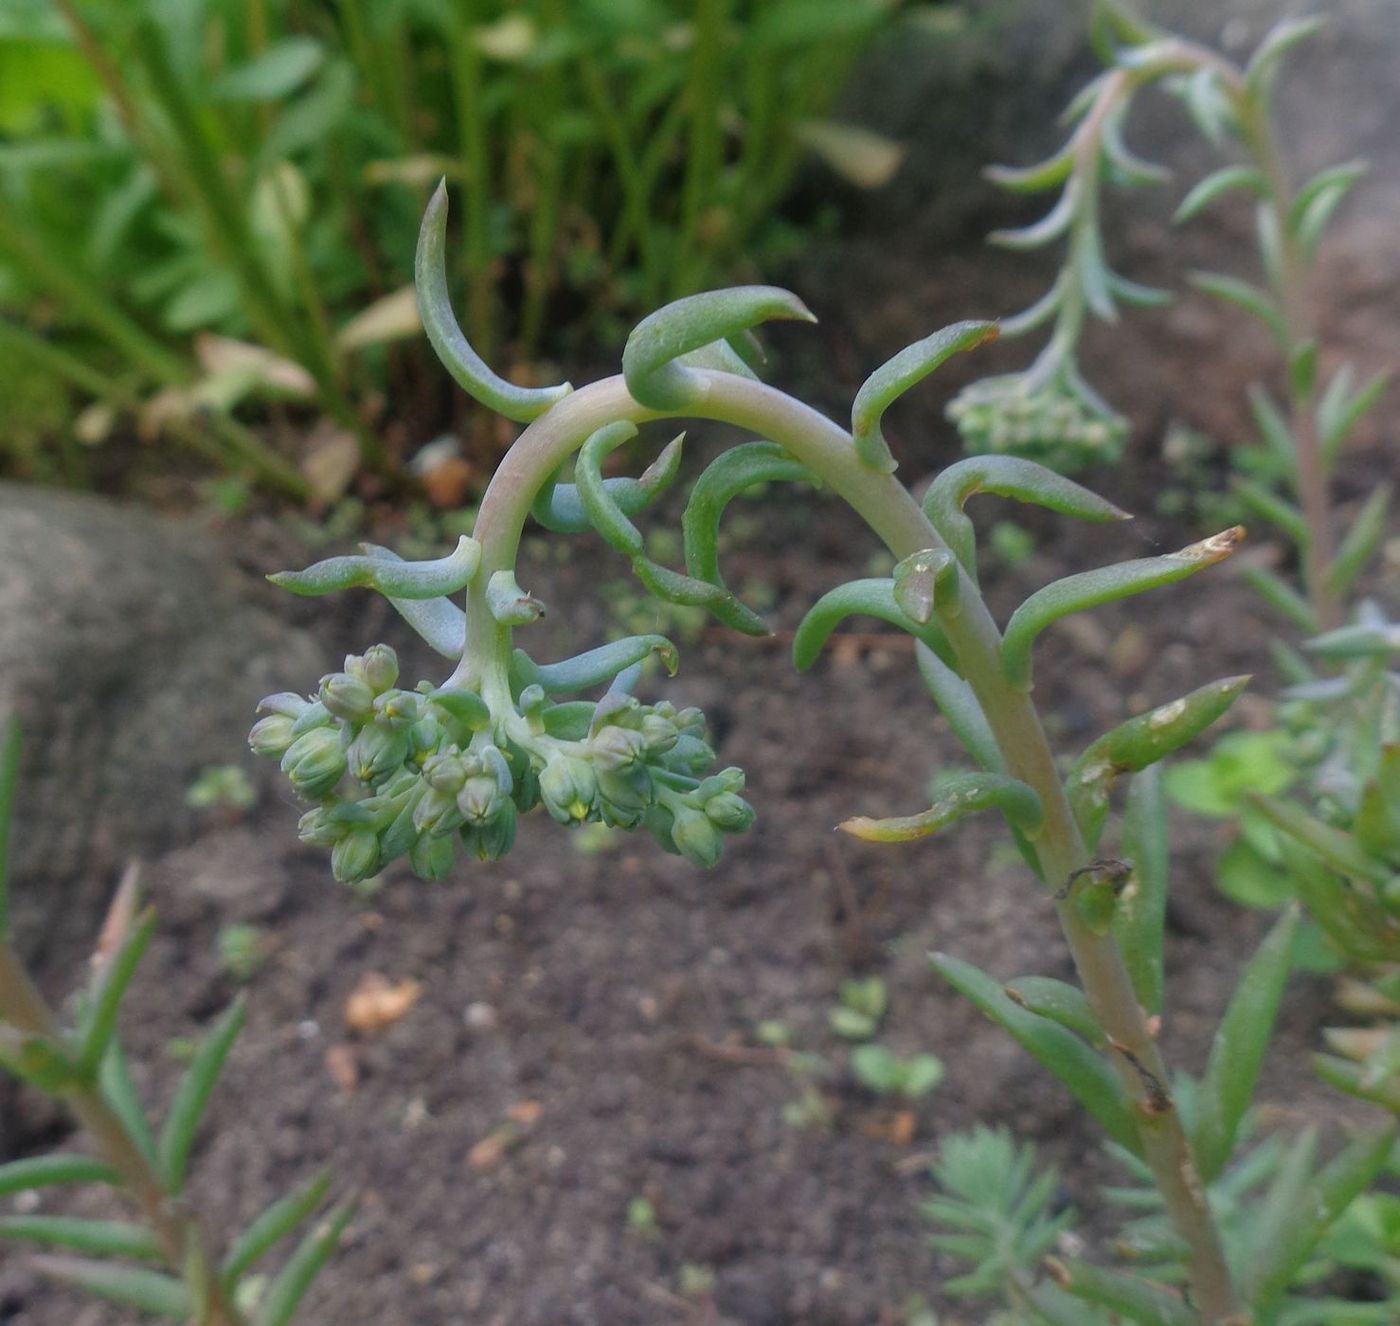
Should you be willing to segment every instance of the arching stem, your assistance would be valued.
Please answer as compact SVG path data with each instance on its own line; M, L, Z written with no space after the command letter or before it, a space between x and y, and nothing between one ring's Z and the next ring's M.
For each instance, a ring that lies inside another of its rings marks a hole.
M1127 1097L1135 1107L1143 1149L1176 1230L1189 1246L1193 1300L1205 1326L1245 1321L1186 1134L1168 1093L1169 1077L1115 941L1092 932L1069 902L1058 902L1058 915L1088 999L1117 1053L1114 1059ZM662 416L635 403L620 376L578 390L533 422L508 453L484 495L474 533L482 547L482 565L469 593L466 649L457 680L501 686L510 652L510 630L490 618L485 587L494 572L513 569L521 533L535 493L592 432L606 423L624 419L639 423ZM680 414L727 423L780 444L856 511L897 559L944 544L908 491L890 475L861 463L849 433L824 416L769 386L727 373L702 373L700 390ZM1034 840L1046 881L1053 890L1086 864L1089 857L1069 807L1039 715L1029 693L1011 684L1001 666L1001 636L973 581L961 571L960 610L941 619L963 673L982 705L1010 773L1035 789L1045 810L1044 826ZM476 675L483 662L493 676Z

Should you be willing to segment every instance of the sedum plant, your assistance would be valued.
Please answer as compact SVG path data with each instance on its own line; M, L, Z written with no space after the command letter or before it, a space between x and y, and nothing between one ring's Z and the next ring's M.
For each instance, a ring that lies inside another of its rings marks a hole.
M727 503L750 485L814 481L853 507L897 559L891 576L857 579L822 596L795 632L794 662L806 669L845 618L871 615L915 637L920 672L967 754L970 768L941 779L935 804L914 814L848 820L841 828L868 841L897 843L929 836L976 812L998 812L1062 925L1081 983L1030 976L1007 985L953 957L937 957L936 969L1054 1072L1148 1180L1181 1273L1175 1283L1132 1277L1132 1293L1107 1293L1110 1272L1072 1266L1056 1299L1077 1303L1051 1320L1085 1320L1101 1308L1136 1321L1234 1325L1275 1321L1274 1282L1246 1278L1229 1257L1208 1190L1234 1159L1291 959L1292 913L1266 939L1224 1017L1214 1053L1186 1108L1156 1043L1163 1007L1166 809L1153 768L1227 711L1247 679L1219 680L1126 721L1061 768L1051 750L1034 698L1034 643L1061 617L1182 580L1229 557L1244 531L1231 529L1169 554L1073 574L1034 593L998 624L978 588L976 528L965 507L988 492L1092 522L1126 518L1115 505L1035 462L1012 456L973 456L946 469L917 498L900 482L880 425L886 408L950 357L994 338L994 323L958 323L909 346L873 372L855 396L849 430L756 378L753 329L769 319L812 320L804 304L786 291L757 285L686 296L643 319L626 342L621 374L581 387L520 388L494 374L463 336L448 302L444 246L447 197L441 188L425 214L417 258L423 325L449 372L475 399L526 426L489 483L471 536L441 560L408 564L375 547L272 579L303 595L361 586L378 590L445 660L446 677L402 686L392 650L378 644L323 679L314 694L270 696L250 737L255 751L279 760L307 810L301 836L329 848L336 875L355 881L403 857L420 877L445 878L458 854L492 859L510 848L521 816L540 805L565 827L594 821L651 831L662 847L712 866L727 835L753 822L738 770L715 772L700 713L634 697L640 663L654 654L674 669L675 651L657 636L632 637L559 662L535 660L516 640L544 609L519 583L515 559L528 521L561 533L597 532L658 599L705 607L721 624L756 635L767 627L726 585L718 559L717 532ZM754 436L715 459L692 485L682 521L685 570L653 562L634 519L678 477L681 440L671 440L639 478L605 475L604 460L643 427L685 417L722 421ZM1382 1164L1393 1134L1366 1135L1342 1153L1346 1179L1318 1209L1318 1235ZM1123 840L1137 863L1102 853L1113 788L1132 775Z
M0 1239L46 1250L32 1265L55 1282L154 1319L200 1326L289 1326L354 1211L349 1202L324 1213L331 1175L320 1174L267 1207L219 1255L188 1192L189 1165L207 1104L246 1017L245 1002L237 999L195 1049L166 1113L157 1125L133 1086L119 1032L122 1004L154 931L154 913L141 908L136 873L129 871L110 906L86 980L72 1001L72 1016L62 1016L46 1002L9 938L6 884L7 847L20 752L18 727L10 721L0 733L0 1070L61 1104L86 1141L86 1151L41 1153L0 1164L0 1199L25 1198L26 1204L0 1216ZM126 1219L97 1219L36 1211L40 1198L50 1190L93 1185L110 1189L131 1209ZM263 1273L264 1258L301 1228L304 1234L275 1274Z

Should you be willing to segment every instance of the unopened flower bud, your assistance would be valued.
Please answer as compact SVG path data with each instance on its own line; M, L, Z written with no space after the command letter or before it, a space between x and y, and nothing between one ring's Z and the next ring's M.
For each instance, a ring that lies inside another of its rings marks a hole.
M360 827L352 830L333 846L331 854L332 870L335 878L342 883L356 883L369 878L377 872L380 867L378 837L372 829Z
M678 807L675 812L675 818L671 830L671 837L677 849L686 859L703 868L709 868L717 864L722 854L723 846L721 833L705 814L685 807Z
M293 718L275 712L259 720L250 731L248 740L251 750L259 756L280 759L293 741Z
M300 841L309 846L324 847L332 847L350 830L345 824L336 822L330 815L327 807L318 806L304 813L299 820L297 830Z
M363 723L369 719L374 699L374 693L365 681L346 672L339 672L322 678L319 691L319 700L330 713L352 723Z
M351 744L347 756L352 774L367 786L376 787L401 769L409 752L409 739L407 731L390 729L376 722L363 727Z
M440 836L450 833L462 825L463 817L454 795L434 788L427 788L414 808L412 815L413 826L421 833L433 836Z
M362 658L362 677L376 695L380 694L395 686L399 676L399 664L395 651L386 644L375 644L368 649Z
M681 710L675 714L673 720L678 728L683 733L703 738L706 724L703 712L697 707L691 706Z
M539 794L549 814L560 824L571 824L586 820L592 812L598 795L598 781L593 769L586 761L572 756L562 756L550 760L539 775Z
M646 714L642 721L641 732L648 754L662 754L674 748L680 734L675 722L661 715L654 712Z
M627 773L599 769L597 773L598 797L598 809L605 823L614 827L635 828L655 798L651 776L643 765Z
M715 753L709 745L691 732L683 731L663 762L667 768L695 777L701 776L715 761Z
M466 765L460 754L454 751L433 754L423 764L423 775L428 784L435 789L450 794L456 794L462 787L468 775Z
M389 727L396 728L408 727L418 720L419 714L419 697L412 692L392 689L375 696L372 703L375 721Z
M457 805L468 824L483 825L499 812L503 804L510 804L504 796L496 779L488 775L482 774L469 777L457 794Z
M704 814L715 826L726 832L734 833L746 831L755 821L755 812L747 801L731 792L722 792L707 801L704 806Z
M449 876L455 863L456 842L451 835L435 837L431 836L418 838L409 849L409 863L415 875L422 879L433 881L441 880Z
M445 734L440 724L431 718L421 718L410 727L410 757L421 765L426 764L428 757L439 750L445 738Z
M596 767L601 771L618 772L628 770L639 763L646 744L643 735L638 731L613 725L602 728L592 739L589 745Z
M338 732L328 727L318 727L296 738L283 754L281 765L297 794L308 800L320 799L333 790L346 770L347 759Z
M467 851L483 861L497 860L506 855L514 844L517 825L517 813L514 805L509 799L502 799L495 814L483 823L463 825L460 835Z

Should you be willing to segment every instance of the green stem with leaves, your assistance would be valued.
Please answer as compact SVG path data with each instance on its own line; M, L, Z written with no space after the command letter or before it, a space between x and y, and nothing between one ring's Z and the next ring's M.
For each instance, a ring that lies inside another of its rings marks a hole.
M1068 899L1056 902L1058 915L1089 1001L1113 1047L1123 1089L1133 1106L1145 1158L1151 1167L1178 1233L1190 1246L1193 1299L1206 1326L1216 1326L1239 1318L1240 1305L1186 1134L1168 1093L1169 1076L1115 940L1092 931ZM474 533L481 546L481 565L469 591L464 661L450 684L480 686L489 705L492 689L503 686L511 649L511 629L494 620L486 594L492 575L513 569L521 533L535 496L568 457L601 426L621 419L636 423L667 416L640 406L619 377L587 386L560 401L527 428L500 465L482 501ZM768 386L732 374L706 372L693 399L674 413L721 421L779 443L854 509L898 559L947 546L902 483L860 460L850 434L819 413ZM959 569L958 609L940 617L962 671L981 703L1009 772L1036 792L1044 810L1044 824L1033 840L1046 883L1054 890L1088 864L1088 854L1068 802L1031 694L1006 678L1001 652L1002 636L969 574Z
M100 1158L120 1177L123 1189L158 1242L169 1267L190 1285L192 1302L203 1303L191 1326L244 1326L245 1318L222 1287L218 1268L208 1253L206 1239L197 1219L179 1198L168 1191L155 1168L118 1113L110 1106L96 1082L75 1081L60 1092L64 1101L93 1144ZM8 1025L24 1037L54 1048L67 1043L60 1023L39 992L9 941L0 937L0 1024Z

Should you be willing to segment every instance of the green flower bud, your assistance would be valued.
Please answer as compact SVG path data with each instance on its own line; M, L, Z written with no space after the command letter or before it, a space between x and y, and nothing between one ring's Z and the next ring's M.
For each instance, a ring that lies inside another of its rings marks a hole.
M399 664L395 651L386 644L375 644L368 649L362 659L362 677L376 695L380 694L395 686L399 676Z
M365 681L346 672L328 674L320 681L319 700L329 712L337 717L356 724L366 722L370 716L375 694Z
M722 835L705 814L685 807L677 807L670 835L676 848L686 859L703 868L710 868L719 862L723 848Z
M409 736L406 730L393 730L376 722L363 727L351 744L347 753L350 770L355 777L368 786L375 787L400 771L409 753Z
M259 756L280 759L294 740L292 731L294 723L292 718L280 713L273 713L257 721L249 733L249 745L253 752Z
M590 740L589 749L597 768L601 771L618 772L626 771L640 764L646 745L642 732L610 724L602 729Z
M494 816L483 823L465 825L460 832L460 836L468 852L483 861L497 860L506 855L514 844L517 825L517 813L514 805L509 799L502 799Z
M697 736L683 730L675 744L661 762L670 770L699 778L713 763L716 757L712 748Z
M504 804L511 804L495 778L485 774L468 777L456 796L457 805L468 824L483 825L499 813Z
M297 830L300 841L310 846L323 847L331 847L349 832L349 826L335 821L330 815L328 807L318 806L308 811L300 817Z
M597 804L602 820L610 826L631 829L638 825L654 799L654 789L649 771L643 765L625 773L601 769L597 770L598 799Z
M450 875L455 864L456 844L454 837L448 836L418 838L409 849L410 866L417 877L431 881L442 880Z
M680 734L675 723L661 714L653 712L644 715L641 726L641 732L648 754L663 754L669 751L675 746Z
M333 846L331 854L332 871L337 881L344 883L356 883L369 878L377 872L380 866L380 857L378 839L372 828L355 828Z
M430 756L423 764L423 777L428 784L435 789L453 795L460 791L468 776L467 766L460 753L453 749Z
M281 762L282 771L287 774L295 792L306 800L318 800L333 790L346 770L347 760L338 731L328 727L318 727L296 738L284 753Z
M322 703L317 701L306 703L304 708L294 720L292 732L294 737L299 737L308 732L333 725L335 721Z
M557 822L566 825L581 822L589 818L593 812L598 795L598 781L593 769L587 761L572 756L559 756L549 761L539 775L539 794L548 812Z
M755 821L755 812L747 801L731 792L722 792L706 801L703 812L713 825L726 832L736 833L748 830Z
M460 827L463 822L463 815L453 794L432 788L427 788L412 810L412 824L419 833L436 837L448 834Z
M372 703L375 722L393 728L407 728L419 719L419 697L413 693L392 689L375 696Z
M441 725L431 718L421 718L410 727L410 758L421 766L426 764L428 757L440 749L445 739L446 735Z
M706 721L702 710L697 707L691 706L681 710L673 716L673 720L681 733L701 738L705 736Z

